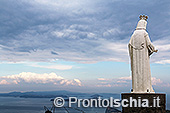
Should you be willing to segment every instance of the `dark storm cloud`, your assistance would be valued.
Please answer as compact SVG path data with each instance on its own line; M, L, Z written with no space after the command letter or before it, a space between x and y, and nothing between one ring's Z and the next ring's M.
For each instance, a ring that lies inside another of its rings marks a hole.
M170 12L168 12L170 8L168 0L162 1L154 0L156 1L147 1L115 0L111 0L107 1L99 0L92 1L88 0L55 0L57 1L51 0L46 1L40 0L34 0L30 1L24 0L0 0L0 48L1 56L0 61L49 61L53 59L62 59L71 61L84 62L109 61L128 61L127 50L127 45L129 38L136 26L139 14L145 14L149 15L148 30L153 41L157 41L158 39L162 38L166 40L170 35L168 29L170 26L169 16L170 18ZM170 52L169 48L166 52ZM165 56L166 59L170 56ZM159 45L159 42L155 43Z

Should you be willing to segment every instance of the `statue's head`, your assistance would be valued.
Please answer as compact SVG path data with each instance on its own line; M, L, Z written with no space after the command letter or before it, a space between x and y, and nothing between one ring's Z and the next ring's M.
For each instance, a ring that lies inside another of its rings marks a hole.
M142 15L139 16L140 19L137 25L137 28L142 29L146 29L148 16Z

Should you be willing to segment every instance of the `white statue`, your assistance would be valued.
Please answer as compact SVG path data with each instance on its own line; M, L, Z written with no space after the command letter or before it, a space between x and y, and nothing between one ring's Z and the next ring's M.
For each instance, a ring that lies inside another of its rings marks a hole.
M131 61L131 65L132 79L132 93L154 93L154 91L152 87L151 80L150 62L150 56L153 52L157 52L159 50L155 50L155 48L152 44L148 35L147 30L146 32L147 18L149 17L142 15L140 17L140 21L138 22L137 27L132 36L131 37L128 47L129 47L129 53Z

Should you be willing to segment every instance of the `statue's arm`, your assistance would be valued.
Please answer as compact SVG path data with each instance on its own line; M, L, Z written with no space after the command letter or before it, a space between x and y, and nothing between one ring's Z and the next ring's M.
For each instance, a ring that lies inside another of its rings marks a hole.
M154 46L150 40L148 33L147 35L145 35L147 46L149 54L149 57L152 53L153 55L153 52L157 52L159 50L156 50Z
M133 65L132 67L133 63L132 51L132 47L130 43L128 45L130 60L131 64L131 72L133 69Z

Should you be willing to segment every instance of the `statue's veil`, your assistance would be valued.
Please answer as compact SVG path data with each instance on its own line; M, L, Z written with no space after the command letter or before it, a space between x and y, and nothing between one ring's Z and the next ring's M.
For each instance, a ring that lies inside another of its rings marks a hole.
M141 19L138 23L136 29L146 29L147 23L147 21L143 19Z

